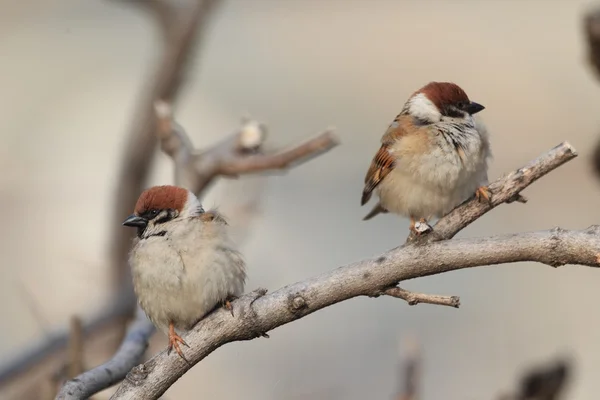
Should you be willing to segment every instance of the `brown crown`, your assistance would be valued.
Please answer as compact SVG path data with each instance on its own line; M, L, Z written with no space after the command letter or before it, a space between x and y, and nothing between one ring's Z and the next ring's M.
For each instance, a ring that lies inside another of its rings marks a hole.
M165 185L152 187L142 192L136 203L134 213L140 215L151 209L163 210L164 209L177 209L180 213L183 209L187 200L188 192L186 189L174 186Z
M456 84L448 82L431 82L419 90L414 94L422 93L426 95L428 99L433 102L440 111L446 105L456 104L460 102L468 102L470 101L466 93Z

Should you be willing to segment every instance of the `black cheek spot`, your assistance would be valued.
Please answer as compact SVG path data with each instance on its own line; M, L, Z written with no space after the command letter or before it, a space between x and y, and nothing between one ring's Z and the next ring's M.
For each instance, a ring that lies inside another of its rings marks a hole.
M430 125L431 123L430 121L414 116L413 119L413 124L416 126L421 126Z
M155 224L161 224L167 222L171 219L169 215L167 215L155 221Z
M449 106L447 107L446 107L442 110L442 114L445 116L453 118L461 118L465 115L461 111L453 107Z

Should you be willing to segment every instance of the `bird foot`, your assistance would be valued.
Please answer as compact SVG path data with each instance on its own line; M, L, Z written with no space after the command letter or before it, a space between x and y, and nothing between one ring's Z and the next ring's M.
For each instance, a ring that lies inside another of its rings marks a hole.
M414 233L416 236L420 236L428 233L432 231L433 229L428 223L426 219L424 218L419 219L419 221L416 221L412 218L411 217L410 231Z
M231 301L233 301L238 298L235 296L234 296L231 295L227 297L223 304L223 308L224 308L230 312L233 318L235 316L234 313L233 307L231 303Z
M491 200L491 191L487 188L488 187L482 186L476 190L475 195L479 202L484 202L484 201L489 203Z
M174 349L181 358L188 363L189 363L182 351L180 345L181 344L189 348L189 345L175 332L174 325L170 323L169 330L169 334L168 336L169 342L167 354L170 355L171 351Z

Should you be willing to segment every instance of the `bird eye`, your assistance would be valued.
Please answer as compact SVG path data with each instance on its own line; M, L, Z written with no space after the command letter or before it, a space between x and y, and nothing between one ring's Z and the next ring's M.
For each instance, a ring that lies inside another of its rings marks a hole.
M461 101L457 103L457 107L460 109L463 109L465 107L465 103Z
M158 215L159 211L157 209L153 209L149 211L149 215L152 217L156 217L154 216Z

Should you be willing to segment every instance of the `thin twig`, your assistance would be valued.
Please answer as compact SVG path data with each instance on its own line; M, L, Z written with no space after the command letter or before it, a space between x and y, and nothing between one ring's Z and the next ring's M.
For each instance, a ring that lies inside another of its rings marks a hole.
M70 332L68 350L68 372L67 376L70 380L83 372L83 330L81 321L79 317L73 316L70 322Z
M403 337L401 349L401 357L402 361L400 373L400 386L397 394L394 400L419 400L419 387L421 364L420 349L419 344L416 338L411 336Z
M460 304L460 298L457 296L448 296L432 295L412 292L398 287L392 287L382 291L381 294L405 300L410 305L416 305L420 303L424 303L428 304L450 306L450 307L459 308Z
M85 399L94 394L122 380L124 375L140 362L143 355L148 345L148 339L155 330L154 326L148 321L143 312L138 307L135 321L129 327L124 340L112 359L102 365L80 375L75 379L67 381L61 389L56 400L67 399Z
M158 128L157 133L163 151L172 158L175 164L175 183L187 188L198 195L218 176L235 176L273 170L281 170L290 168L324 153L338 145L339 141L332 131L328 130L317 136L287 150L266 154L262 154L262 145L266 136L264 125L254 120L246 118L241 128L234 134L207 150L202 151L195 149L189 137L181 125L177 124L173 119L172 110L168 102L164 101L156 101L155 106Z

